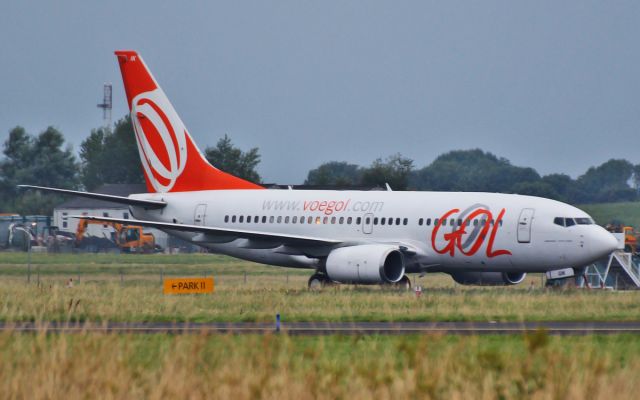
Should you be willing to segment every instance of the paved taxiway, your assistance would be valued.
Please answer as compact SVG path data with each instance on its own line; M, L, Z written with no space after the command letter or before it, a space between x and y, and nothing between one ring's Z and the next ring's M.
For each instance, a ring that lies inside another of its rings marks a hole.
M632 334L640 334L640 321L632 322L301 322L281 323L279 332L291 335L320 335L335 334L356 335L379 334L448 334L471 335L504 334L520 334L540 329L546 330L549 334L560 335L611 334L627 333ZM226 323L166 323L162 322L124 323L111 322L94 324L86 323L0 323L0 331L19 333L34 333L38 332L55 333L79 333L83 332L137 334L223 334L227 333L240 334L263 334L276 332L276 323L250 323L246 322Z

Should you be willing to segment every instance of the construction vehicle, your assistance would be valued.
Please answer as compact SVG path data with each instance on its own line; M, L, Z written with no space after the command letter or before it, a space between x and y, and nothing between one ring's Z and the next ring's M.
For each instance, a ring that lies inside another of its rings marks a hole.
M638 253L638 245L639 235L632 226L625 226L620 223L612 223L605 226L605 229L612 233L624 233L624 251L627 253L631 253L635 255Z
M623 226L623 230L625 241L625 252L636 254L637 252L638 237L633 227L629 226Z
M77 247L81 247L86 238L85 235L88 225L93 224L97 225L110 226L114 229L114 236L110 239L122 252L143 253L151 253L159 250L159 246L156 245L153 233L144 233L142 226L131 225L127 225L111 222L105 222L81 219L76 230L75 241Z

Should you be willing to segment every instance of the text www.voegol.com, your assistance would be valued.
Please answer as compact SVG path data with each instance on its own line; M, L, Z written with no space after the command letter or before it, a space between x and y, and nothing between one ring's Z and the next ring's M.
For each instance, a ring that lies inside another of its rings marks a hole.
M282 200L267 200L263 201L263 210L268 211L287 211L320 212L326 215L330 215L334 213L343 212L381 212L384 206L384 202L380 201L356 201L352 202L350 198L346 200L314 200L304 201Z

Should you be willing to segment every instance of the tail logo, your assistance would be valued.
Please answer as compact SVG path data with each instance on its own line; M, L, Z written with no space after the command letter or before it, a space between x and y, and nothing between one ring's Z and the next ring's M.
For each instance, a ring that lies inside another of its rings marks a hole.
M161 89L157 88L154 90L142 93L136 96L131 103L131 111L132 121L136 136L136 140L144 171L149 181L157 192L167 192L171 190L184 170L187 162L187 133L184 125Z

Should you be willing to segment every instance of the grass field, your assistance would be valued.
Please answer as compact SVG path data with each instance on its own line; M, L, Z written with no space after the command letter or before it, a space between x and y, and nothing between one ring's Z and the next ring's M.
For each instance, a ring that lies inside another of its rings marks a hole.
M622 202L618 203L609 203L595 204L579 205L578 207L592 216L598 224L603 225L610 223L620 223L640 229L640 202Z
M574 399L637 398L636 378L640 372L640 343L635 335L549 337L543 330L525 335L485 336L350 336L290 337L286 335L205 335L19 334L10 332L0 333L0 389L3 398L133 398L336 399L468 398L497 399L543 398ZM272 321L279 312L285 322L291 321L534 320L637 320L640 313L640 292L614 292L573 290L551 291L542 288L539 275L517 287L462 287L440 273L417 279L425 289L421 298L408 292L369 287L340 286L310 293L305 287L310 271L263 266L214 255L31 255L31 283L27 283L27 255L23 253L0 253L0 320L7 321ZM162 295L161 277L214 275L217 290L211 295ZM77 281L72 288L65 287L69 277Z
M221 256L203 255L166 256L160 255L61 255L32 254L31 284L27 284L26 254L20 253L2 253L0 260L0 320L7 321L184 321L197 322L220 321L247 321L270 322L280 312L284 321L498 321L638 320L640 314L640 291L612 292L593 290L550 290L542 288L540 276L534 276L521 285L510 287L475 287L456 285L447 275L439 274L428 275L416 281L425 288L419 299L411 292L383 289L376 286L340 286L310 293L305 286L310 271L278 268L244 262ZM177 276L200 276L213 275L216 282L215 293L208 295L162 295L160 277ZM72 289L64 286L70 277L77 281Z
M637 398L636 380L640 370L640 343L635 336L548 337L543 331L524 336L501 336L475 337L453 336L364 336L292 337L271 335L263 336L170 336L166 335L138 336L86 334L68 335L24 335L0 334L0 386L3 398L146 398L323 399L397 399L401 398L506 399L536 398L579 399Z

